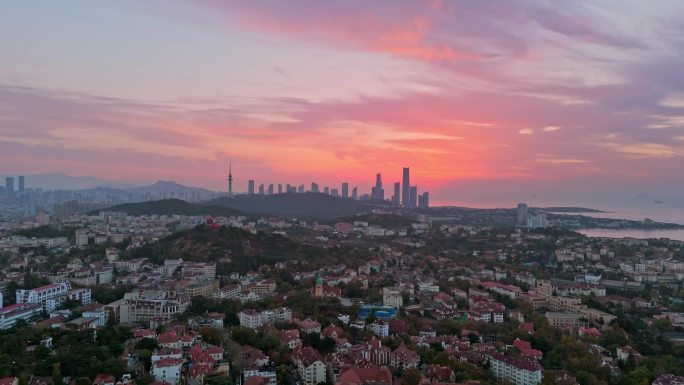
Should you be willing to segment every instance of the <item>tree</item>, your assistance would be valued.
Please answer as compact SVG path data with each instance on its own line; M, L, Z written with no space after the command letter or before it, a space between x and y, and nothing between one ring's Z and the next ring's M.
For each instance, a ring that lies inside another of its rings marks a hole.
M202 327L199 331L202 336L203 340L208 343L219 346L222 346L223 342L223 330L211 327Z
M141 376L136 378L135 383L137 385L149 385L155 381L155 379L150 373L146 373Z
M136 350L140 350L144 349L152 351L156 350L158 348L158 344L156 340L151 338L142 338L141 340L137 342L135 346Z
M75 380L75 385L90 385L91 383L89 378L87 377L80 377Z
M53 384L56 385L64 385L63 382L63 377L61 373L60 367L60 363L54 363L53 365L52 376Z
M422 377L421 373L417 369L411 368L405 370L401 377L402 379L402 385L417 385L421 382Z
M232 381L230 377L220 374L217 374L213 375L209 375L204 377L204 385L232 385Z

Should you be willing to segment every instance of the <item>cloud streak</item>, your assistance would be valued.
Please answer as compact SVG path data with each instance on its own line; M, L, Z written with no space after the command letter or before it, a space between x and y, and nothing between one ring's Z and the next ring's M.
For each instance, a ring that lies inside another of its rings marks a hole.
M115 177L187 179L207 187L222 188L226 161L232 159L243 175L258 175L273 181L325 179L326 184L346 179L363 185L377 171L393 170L388 179L397 178L401 166L411 165L423 184L448 197L448 187L462 180L499 180L521 182L572 180L592 176L614 176L625 182L648 176L666 182L684 156L682 136L684 99L681 72L684 44L677 36L681 4L667 1L650 8L637 1L538 2L485 0L479 1L259 1L178 0L162 10L157 3L109 5L115 9L147 14L175 36L189 28L217 38L202 50L204 57L177 57L177 63L140 69L153 82L163 83L157 98L118 95L114 88L90 93L78 77L64 76L71 88L38 87L41 71L19 53L7 55L12 68L32 67L0 77L0 171L10 172L9 161L36 172L67 170L76 175L115 173ZM178 67L214 60L224 64L189 78ZM140 35L156 48L169 43L162 36ZM103 43L134 59L136 53L103 38ZM196 78L212 85L200 96L191 85ZM220 76L220 70L236 74L240 87ZM53 52L55 64L71 53ZM230 51L231 62L223 63L226 58L211 53ZM330 58L324 67L313 55ZM191 39L197 46L210 43Z

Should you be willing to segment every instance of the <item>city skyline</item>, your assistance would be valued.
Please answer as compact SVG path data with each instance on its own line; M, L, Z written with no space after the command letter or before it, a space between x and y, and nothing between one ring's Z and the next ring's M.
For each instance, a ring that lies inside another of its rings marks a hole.
M153 3L127 1L100 4L79 0L67 4L11 2L0 16L0 40L4 48L0 76L0 174L19 173L26 175L58 172L145 184L162 179L218 190L225 190L226 180L217 179L231 159L245 175L262 175L269 180L317 180L326 185L340 178L360 187L380 159L392 171L408 163L420 171L421 184L444 202L471 201L492 202L540 199L549 202L599 204L617 198L625 201L641 194L682 201L683 181L675 176L683 159L681 58L673 54L682 50L679 34L684 4L665 0L652 7L639 1L608 1L528 3L479 2L458 6L443 1L393 2L294 2L287 6L270 0L262 3L171 0L159 8ZM246 189L246 178L238 179L234 188ZM400 180L394 171L384 179ZM120 25L127 25L123 40Z
M395 206L400 206L406 208L425 208L429 207L430 197L429 191L418 191L418 185L410 185L409 178L410 168L405 166L402 170L403 180L393 182L394 190L391 196L385 195L385 189L383 184L381 172L376 173L375 184L371 186L366 194L363 189L360 195L349 195L349 182L345 181L339 181L330 185L324 185L321 191L321 185L315 181L311 181L308 189L306 184L274 183L270 181L262 182L256 179L247 179L247 190L242 194L253 195L272 195L276 193L275 186L278 186L277 193L321 193L337 197L366 200L373 200L386 201L391 203ZM229 175L228 180L232 182L232 165L229 171ZM233 194L231 189L232 183L229 187L228 196L232 198ZM358 186L353 186L353 191L358 191ZM405 196L400 193L404 190L408 192Z

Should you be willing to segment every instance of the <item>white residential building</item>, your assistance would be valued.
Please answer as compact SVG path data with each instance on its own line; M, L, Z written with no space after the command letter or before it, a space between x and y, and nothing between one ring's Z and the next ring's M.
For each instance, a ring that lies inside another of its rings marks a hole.
M292 318L292 313L291 309L284 307L260 312L253 309L245 309L239 313L240 325L248 328L255 329L265 324L290 321Z
M180 358L165 358L158 361L152 365L151 369L151 373L154 377L156 381L161 381L166 382L172 385L176 385L179 384L182 365L184 361Z
M3 330L11 328L19 321L28 322L34 318L39 317L43 310L41 304L15 304L0 309L0 330Z
M91 301L91 289L81 289L71 290L70 282L59 282L32 289L21 289L16 291L16 304L41 304L44 310L48 312L52 312L62 304L65 300L70 299L79 301L83 304L89 304Z
M389 335L389 324L387 321L381 320L377 320L369 326L370 330L372 330L375 335L382 338L390 336Z
M384 287L383 290L383 305L392 307L399 308L403 306L403 298L400 289Z
M303 385L316 385L326 381L326 367L319 353L314 348L309 347L298 348L294 353L293 358L300 378Z
M128 324L138 322L148 322L152 319L158 317L169 317L184 312L189 304L189 299L186 295L181 295L173 291L150 291L140 290L125 294L120 305L120 324Z
M261 313L253 309L245 309L239 313L240 326L246 327L252 329L256 329L262 325Z
M495 378L500 381L517 385L536 385L540 383L542 379L542 366L536 361L532 360L520 359L506 356L497 352L491 352L487 354L490 364L490 368Z

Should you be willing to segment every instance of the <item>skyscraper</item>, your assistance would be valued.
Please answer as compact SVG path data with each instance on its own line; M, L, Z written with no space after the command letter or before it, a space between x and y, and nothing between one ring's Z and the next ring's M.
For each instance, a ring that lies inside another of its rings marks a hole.
M381 173L377 173L376 176L376 183L375 185L372 189L372 191L371 195L372 199L380 200L384 200L384 190L382 186L382 177Z
M320 192L319 191L319 185L317 183L313 182L311 184L311 192L316 193Z
M260 184L258 189L259 193L259 195L264 195L265 193L265 187L263 183L261 184Z
M357 200L358 198L358 194L357 187L354 187L352 190L352 194L351 198L354 200Z
M273 195L274 193L274 184L270 183L272 184L269 184L268 189L268 195Z
M279 194L283 193L283 186L282 184L278 184L278 192Z
M18 179L18 192L21 194L25 192L25 177L23 176L19 176Z
M392 202L394 205L399 206L401 201L401 183L399 182L395 182L394 185L394 194L392 197Z
M327 187L324 187L324 191L323 191L325 195L329 195L330 191L329 187L325 186Z
M303 185L299 185L297 191L299 193L304 193L305 191L305 185L301 184Z
M410 186L410 201L409 206L410 208L414 208L417 207L417 202L418 190L417 186Z
M403 206L408 208L412 206L410 206L410 172L408 167L404 167L403 170L402 193L402 200L401 202Z
M527 225L528 217L528 207L526 203L525 203L520 202L517 206L517 223L520 225L525 226Z
M5 187L5 191L9 194L13 194L14 192L14 178L12 177L6 177Z
M342 197L345 198L349 198L349 185L347 182L343 182L342 185Z
M249 180L248 183L248 194L253 195L255 192L255 181L253 180Z
M232 182L233 184L232 167L232 162L230 162L229 165L229 172L227 180L228 180L228 195L229 197L233 197Z
M429 192L424 192L424 193L418 196L418 207L421 208L428 208L429 206Z

